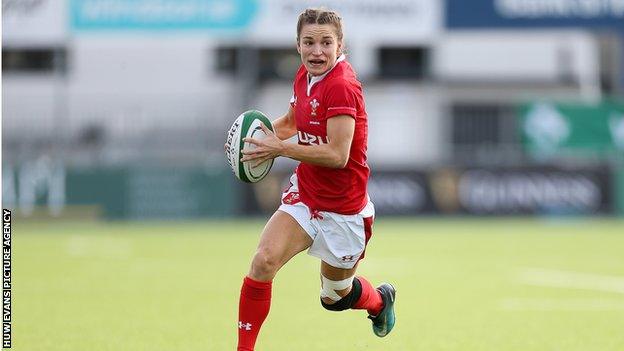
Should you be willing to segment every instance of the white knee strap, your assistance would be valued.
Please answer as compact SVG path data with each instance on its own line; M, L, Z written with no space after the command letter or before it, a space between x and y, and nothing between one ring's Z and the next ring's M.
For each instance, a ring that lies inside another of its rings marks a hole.
M354 277L353 276L349 278L340 281L336 281L330 280L321 274L322 286L320 293L321 298L328 298L334 301L338 301L342 298L335 292L337 291L344 290L352 286L353 281Z

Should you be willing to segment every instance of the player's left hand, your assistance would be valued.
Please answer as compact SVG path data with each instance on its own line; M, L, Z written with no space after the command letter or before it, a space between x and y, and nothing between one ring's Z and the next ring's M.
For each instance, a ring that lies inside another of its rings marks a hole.
M252 138L244 138L243 141L257 146L253 149L243 149L242 152L244 156L241 158L241 162L246 162L253 161L252 168L254 168L266 161L282 155L284 148L284 142L278 138L275 134L262 123L259 124L266 135L266 137L261 140Z

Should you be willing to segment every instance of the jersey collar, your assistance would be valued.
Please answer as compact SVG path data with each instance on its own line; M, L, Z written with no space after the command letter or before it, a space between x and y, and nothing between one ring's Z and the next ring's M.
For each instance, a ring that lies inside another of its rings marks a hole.
M341 54L341 56L337 58L336 62L332 68L323 74L319 76L315 76L311 77L308 74L307 79L308 83L307 88L307 95L310 96L310 93L313 86L317 83L321 81L336 67L338 63L345 60L346 58L345 54Z

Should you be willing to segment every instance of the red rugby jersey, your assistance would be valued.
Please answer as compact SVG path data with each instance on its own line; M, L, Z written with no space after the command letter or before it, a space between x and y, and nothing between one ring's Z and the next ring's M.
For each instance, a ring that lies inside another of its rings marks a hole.
M327 143L327 119L339 115L350 115L356 120L355 129L348 162L344 169L322 167L302 162L297 167L297 173L301 200L312 209L343 214L355 214L360 212L367 203L367 183L370 171L366 161L368 126L361 84L358 80L350 64L341 56L334 67L324 75L309 80L305 66L301 66L296 75L294 83L294 94L291 100L291 105L294 109L299 144L307 145Z

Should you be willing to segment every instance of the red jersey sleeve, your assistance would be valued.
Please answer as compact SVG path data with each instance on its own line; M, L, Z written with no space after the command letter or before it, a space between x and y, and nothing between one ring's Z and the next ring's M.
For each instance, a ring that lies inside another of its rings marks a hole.
M340 79L333 81L327 87L325 100L327 108L325 118L327 119L339 115L348 115L356 119L357 115L357 95L355 89L347 81Z
M293 108L295 107L297 98L296 94L297 86L298 82L302 79L303 76L305 76L307 71L305 70L305 66L301 65L298 70L295 76L293 83L293 94L289 102L290 106Z

